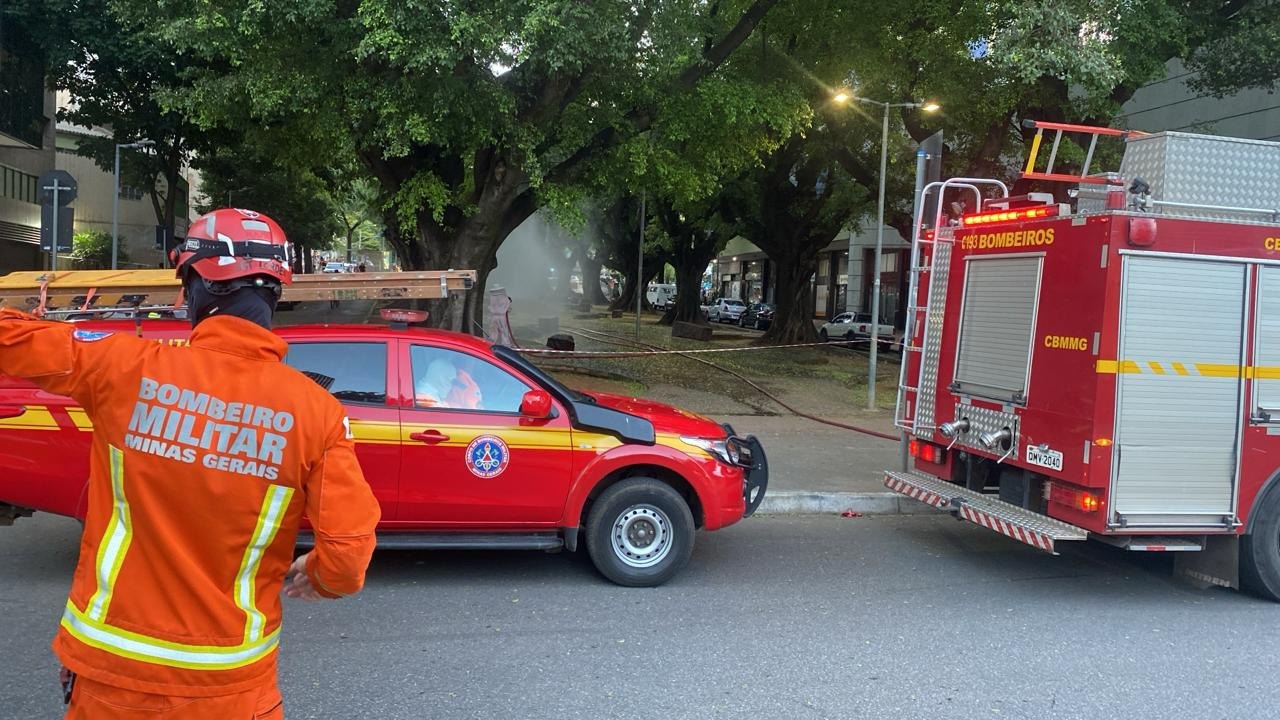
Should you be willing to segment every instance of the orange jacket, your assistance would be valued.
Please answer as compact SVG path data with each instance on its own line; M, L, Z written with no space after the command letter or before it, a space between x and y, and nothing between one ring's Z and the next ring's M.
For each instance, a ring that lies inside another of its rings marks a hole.
M314 526L316 545L308 563L308 576L323 594L335 597L359 591L374 545L380 510L359 468L341 404L317 384L281 362L288 348L284 341L253 323L232 317L207 318L191 333L189 346L169 346L127 334L78 330L73 324L42 321L14 310L0 310L0 372L27 378L49 391L67 395L81 403L94 425L87 508L78 565L53 649L68 668L95 680L147 693L209 697L248 689L274 676L280 627L282 580L292 560L299 521L305 511Z

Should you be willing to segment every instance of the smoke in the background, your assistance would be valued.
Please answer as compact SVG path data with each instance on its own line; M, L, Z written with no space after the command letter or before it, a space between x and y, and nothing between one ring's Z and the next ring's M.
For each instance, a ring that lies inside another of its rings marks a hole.
M579 274L571 249L573 245L587 242L594 229L589 223L575 235L562 227L547 213L540 210L514 230L502 244L497 254L497 267L489 274L487 290L504 287L512 300L511 317L513 324L526 324L540 317L557 315L574 292L570 284L570 276Z

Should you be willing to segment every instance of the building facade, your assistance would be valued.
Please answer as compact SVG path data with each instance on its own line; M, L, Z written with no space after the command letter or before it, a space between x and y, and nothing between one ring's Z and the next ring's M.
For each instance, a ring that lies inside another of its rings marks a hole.
M873 264L876 235L874 226L854 233L844 230L819 252L817 270L809 282L816 318L828 318L847 311L869 311L874 278L869 271ZM712 264L713 278L711 294L716 297L736 298L748 302L775 302L776 281L773 264L761 250L744 238L736 237L727 244L725 249ZM885 227L881 264L881 317L897 322L906 316L899 299L905 294L906 270L910 247L896 230Z
M46 88L44 66L18 54L17 47L11 35L0 35L0 275L16 270L42 268L42 255L39 250L40 209L37 182L38 176L55 168L55 95Z
M1227 97L1216 98L1207 93L1192 89L1190 83L1195 77L1178 59L1167 63L1165 77L1141 87L1123 108L1117 126L1148 132L1171 131L1201 133L1280 142L1280 94L1259 89L1245 90Z
M75 232L93 231L108 233L112 231L112 197L115 181L114 173L100 168L93 159L76 154L76 147L81 138L92 135L110 136L107 132L98 128L90 129L59 123L57 127L57 167L67 171L76 179L79 190L75 206ZM125 268L155 268L166 266L165 252L157 246L157 228L159 223L150 194L143 188L122 184L118 189L118 236L122 259L118 266ZM178 199L175 211L175 238L185 237L190 215L189 201L190 185L184 173L178 184ZM156 178L156 183L162 194L168 191L164 179ZM122 148L121 154L139 151Z

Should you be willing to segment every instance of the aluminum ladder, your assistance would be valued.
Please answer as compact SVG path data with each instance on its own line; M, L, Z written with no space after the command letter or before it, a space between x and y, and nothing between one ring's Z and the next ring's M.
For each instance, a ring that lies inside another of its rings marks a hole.
M995 179L959 177L927 184L922 190L913 225L907 312L902 343L902 355L894 420L897 427L915 436L931 435L935 427L933 423L923 427L916 422L924 363L924 354L931 341L937 342L941 338L931 334L929 320L933 305L933 262L939 244L953 244L953 227L942 227L943 209L947 190L952 189L974 194L974 207L970 212L981 212L985 203L1007 201L1009 191L1005 183ZM924 227L923 209L930 196L936 194L938 198L937 209L931 227ZM920 279L928 273L930 281L922 304L920 296ZM995 189L1000 195L984 200L982 191L983 187ZM922 249L926 244L934 248L925 264ZM914 359L915 377L908 378ZM933 388L923 388L932 393Z
M1123 181L1113 174L1090 175L1089 171L1099 138L1103 136L1126 138L1146 135L1144 132L1103 127L1030 120L1023 120L1023 127L1037 130L1032 142L1025 167L1021 175L1022 179L1091 184L1101 184L1120 185ZM1090 137L1086 155L1079 174L1055 173L1054 168L1064 132L1085 135ZM1036 171L1036 165L1045 130L1054 131L1053 141L1044 172Z

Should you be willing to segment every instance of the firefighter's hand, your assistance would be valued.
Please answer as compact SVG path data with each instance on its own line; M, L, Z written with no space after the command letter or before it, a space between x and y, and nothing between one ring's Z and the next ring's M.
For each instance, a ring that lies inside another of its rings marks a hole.
M325 599L317 591L313 585L306 571L306 564L310 553L299 557L294 561L286 575L285 582L285 594L291 598L315 601Z

